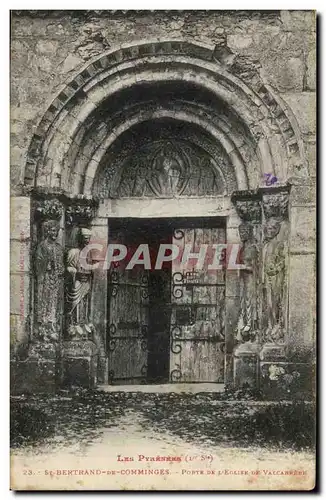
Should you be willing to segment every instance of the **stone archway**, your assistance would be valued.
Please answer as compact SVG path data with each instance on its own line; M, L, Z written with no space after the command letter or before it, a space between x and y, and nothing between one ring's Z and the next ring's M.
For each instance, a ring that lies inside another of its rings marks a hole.
M249 176L251 162L245 159L248 154L247 142L251 143L251 148L259 159L260 166L254 166L259 171L276 173L283 183L293 172L293 167L306 168L297 127L289 110L263 83L255 66L238 58L231 65L225 62L225 54L209 47L187 42L174 40L165 42L143 43L107 53L92 62L67 85L51 104L40 123L30 145L25 172L25 185L32 185L59 187L70 192L89 192L90 186L80 187L69 184L69 173L88 177L90 184L101 157L114 139L133 124L143 120L142 116L147 110L150 115L154 111L147 108L145 95L137 99L139 110L135 113L128 111L121 113L121 108L113 108L120 96L125 107L126 103L122 96L129 96L129 105L136 104L131 95L133 90L137 94L138 90L154 88L161 83L169 82L176 85L192 86L199 101L185 103L176 95L179 109L169 110L177 117L176 113L181 113L184 120L198 123L221 140L226 134L230 150L246 164ZM86 163L78 169L73 166L82 144ZM254 188L260 185L261 179L253 176L247 186L237 186L241 188ZM164 107L153 110L164 116ZM239 133L246 141L239 140ZM228 118L225 123L225 110ZM246 83L249 79L251 88Z
M283 348L286 337L288 310L287 284L288 250L288 180L306 168L296 124L291 113L279 98L262 82L254 65L246 60L229 57L224 50L182 41L172 40L124 47L94 60L69 82L48 108L35 133L29 149L24 178L25 190L32 192L32 238L41 245L44 222L55 221L60 225L60 247L74 249L74 233L84 227L91 229L93 239L108 241L108 217L126 217L135 210L137 197L138 217L148 215L144 207L156 215L162 213L163 204L170 207L175 216L186 216L195 202L202 217L211 214L225 218L228 243L240 243L238 229L241 222L251 233L259 254L259 273L264 276L264 267L261 263L264 227L272 226L276 219L278 229L271 238L278 248L285 248L284 264L282 268L283 296L276 301L282 302L282 318L276 319L275 311L270 311L273 324L265 323L261 317L255 325L255 334L249 339L242 337L238 327L242 309L249 306L241 296L241 276L230 275L226 282L226 382L230 384L257 383L258 352L266 343L279 353ZM142 186L130 186L130 175L133 170L137 173L137 161L141 155L156 157L169 142L176 151L183 151L189 165L179 174L178 183L168 191L162 191L162 184L151 177L150 168L155 161L145 168ZM103 271L95 271L93 278L89 323L95 327L100 355L98 375L103 383L106 379L107 363L105 348L107 314L107 276ZM31 334L35 341L52 341L50 336L40 336L36 327L38 280L30 287L34 309ZM53 321L55 333L53 340L61 342L67 324L56 317ZM274 307L268 285L257 277L255 297L264 289L270 309ZM94 350L83 344L79 347L83 352L89 370L93 370ZM239 360L233 363L236 334L240 344L251 342L249 350L238 351ZM60 282L63 271L58 271L55 286L62 307L63 288ZM266 175L278 179L275 186L265 188ZM197 171L192 158L196 156L205 160ZM196 176L198 193L188 182L191 176ZM201 184L202 172L211 179L209 186ZM64 357L71 358L71 345L63 348ZM153 133L162 146L153 148ZM263 304L254 306L262 312Z

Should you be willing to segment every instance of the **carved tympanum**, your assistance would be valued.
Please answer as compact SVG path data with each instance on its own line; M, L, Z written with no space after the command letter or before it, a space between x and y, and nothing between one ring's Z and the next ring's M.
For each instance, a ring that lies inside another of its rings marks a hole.
M166 197L196 195L210 195L223 193L225 189L225 181L216 160L202 148L185 140L167 139L151 141L143 145L136 151L126 158L118 157L113 165L106 165L99 180L99 191L103 197L154 197Z
M39 340L48 341L56 341L59 339L60 325L60 317L62 294L62 281L64 272L63 255L63 247L56 241L59 233L59 222L55 220L44 221L42 228L43 230L43 240L37 245L35 257L36 295L35 313L36 321L36 334Z

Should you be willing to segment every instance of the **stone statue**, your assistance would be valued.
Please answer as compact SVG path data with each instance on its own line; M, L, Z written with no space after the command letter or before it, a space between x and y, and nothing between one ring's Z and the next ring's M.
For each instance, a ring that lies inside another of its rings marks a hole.
M265 329L264 340L272 342L283 339L284 325L284 304L285 282L286 265L285 254L285 243L278 237L281 227L281 221L272 217L266 221L264 229L263 266L263 276L262 280L263 290L264 309L267 321L267 328Z
M257 326L257 291L258 269L258 263L259 251L254 237L252 224L248 223L242 223L239 227L239 233L242 244L241 252L242 256L241 262L245 267L240 272L240 315L238 321L238 341L244 341L255 340Z
M67 291L67 313L68 333L69 331L71 336L75 326L83 326L89 324L90 302L90 297L92 277L92 271L82 266L81 255L82 251L90 241L91 231L86 228L79 229L78 239L79 247L70 249L68 252L66 260L66 269L68 274ZM90 254L87 254L86 262L90 264Z
M37 247L35 259L36 287L36 330L40 340L49 341L56 341L59 337L59 321L61 306L60 302L62 298L61 286L64 273L63 254L63 249L61 245L56 242L60 227L57 221L51 220L43 223L43 234L44 238Z

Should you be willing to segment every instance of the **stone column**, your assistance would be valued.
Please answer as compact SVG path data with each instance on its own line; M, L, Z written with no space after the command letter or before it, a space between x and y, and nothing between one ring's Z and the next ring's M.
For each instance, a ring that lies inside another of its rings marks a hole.
M240 256L238 264L242 267L237 271L238 281L239 305L234 323L234 328L233 332L234 338L233 361L234 365L233 370L234 387L239 388L256 390L259 384L258 359L260 336L260 323L261 313L260 290L261 285L260 274L261 250L261 203L259 193L254 191L233 192L232 199L239 217L238 233L237 240L240 245ZM226 271L230 274L230 270Z
M225 373L225 384L227 388L232 388L234 384L234 378L233 374L234 364L233 351L235 343L235 333L240 306L239 285L239 272L236 270L232 270L228 269L228 263L230 255L230 250L233 244L239 245L238 227L240 223L240 220L235 210L227 217L226 232L226 240L228 247L226 258L225 291Z
M303 359L310 355L314 356L316 310L316 285L315 281L316 249L316 217L315 182L307 179L298 179L292 186L289 202L290 227L289 250L289 316L288 343L292 351L296 351L298 358Z
M289 259L289 312L287 337L288 353L288 360L294 364L289 366L290 374L294 372L301 374L295 379L298 392L301 398L303 393L310 398L315 392L315 364L316 342L316 318L317 314L316 299L316 191L315 179L304 178L292 180L292 185L289 203L290 220Z
M108 289L107 278L108 274L106 266L106 254L108 242L108 218L97 217L92 222L92 242L102 248L102 250L94 250L94 260L97 265L93 272L93 284L91 312L91 320L94 325L96 334L95 339L98 349L98 366L97 375L98 383L108 384L108 360L106 346L107 312L107 298Z

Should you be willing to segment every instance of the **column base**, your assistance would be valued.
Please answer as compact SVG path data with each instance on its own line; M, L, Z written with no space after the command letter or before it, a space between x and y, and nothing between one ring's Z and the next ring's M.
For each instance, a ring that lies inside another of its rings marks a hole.
M10 364L11 374L11 394L16 395L33 393L55 393L59 384L59 375L60 371L59 360L59 345L54 343L32 342L29 347L26 359L22 360L12 360Z
M109 371L108 366L108 358L105 354L101 352L98 356L97 373L97 382L100 384L108 384L109 382L108 375Z
M257 389L259 384L258 381L258 357L259 347L257 344L248 341L236 347L233 354L234 360L234 368L233 372L234 388L239 389Z
M288 361L285 352L286 347L282 345L267 344L261 348L259 366L260 364L260 389L263 399L273 400L288 399L286 400L305 399L311 399L313 391L313 368L310 363L292 362Z
M63 342L62 356L63 372L63 387L73 387L94 388L97 383L97 374L98 352L95 343L89 340L72 340Z

